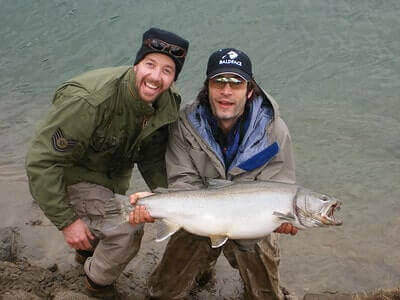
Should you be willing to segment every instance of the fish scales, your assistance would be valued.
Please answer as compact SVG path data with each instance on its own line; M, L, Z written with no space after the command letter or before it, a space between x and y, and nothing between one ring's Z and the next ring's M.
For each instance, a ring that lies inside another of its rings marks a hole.
M340 207L341 202L332 197L314 192L297 185L263 181L241 182L233 182L221 180L212 180L209 188L186 191L179 191L156 194L139 200L137 204L145 206L153 218L160 219L167 225L158 236L157 240L164 240L181 228L198 235L210 237L214 248L220 246L228 239L259 239L269 234L285 222L289 222L300 229L333 225L340 225L341 221L336 220L333 215L334 211Z

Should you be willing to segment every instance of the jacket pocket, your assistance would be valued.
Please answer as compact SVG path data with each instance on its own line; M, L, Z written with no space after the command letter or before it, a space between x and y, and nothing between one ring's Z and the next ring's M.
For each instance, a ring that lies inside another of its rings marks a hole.
M74 208L79 217L104 217L107 208L107 204L111 199L114 195L111 190L100 185L95 184L86 182L81 182L67 187L68 195L71 204Z
M96 152L114 152L116 148L117 148L119 144L119 139L115 136L107 136L103 134L99 133L96 132L93 136L90 141L90 145L93 151Z

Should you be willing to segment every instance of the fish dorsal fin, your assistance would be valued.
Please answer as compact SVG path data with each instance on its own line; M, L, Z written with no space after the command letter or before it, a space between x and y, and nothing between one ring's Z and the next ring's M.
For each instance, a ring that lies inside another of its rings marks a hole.
M176 232L181 228L181 226L175 223L168 221L164 219L160 222L157 235L156 241L159 242L163 241L172 235Z
M277 211L273 212L273 215L277 216L278 218L282 220L289 221L289 222L292 221L296 220L295 216L291 213L284 214L279 212L275 212Z
M220 247L224 245L228 239L228 237L226 236L210 236L211 244L212 244L212 248L216 248Z
M209 178L205 180L205 183L208 188L211 188L216 189L226 187L234 184L234 182L232 181L221 179L213 179Z

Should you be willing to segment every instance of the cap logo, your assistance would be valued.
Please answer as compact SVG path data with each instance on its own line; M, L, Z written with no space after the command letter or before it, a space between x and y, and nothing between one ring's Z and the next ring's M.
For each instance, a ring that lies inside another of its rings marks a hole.
M235 64L239 66L242 66L242 62L234 59L238 57L238 54L234 51L229 51L228 53L223 56L219 62L220 66L222 64ZM229 60L228 58L229 56Z
M223 56L222 55L222 59L226 59L227 57L228 55L229 57L229 59L234 59L239 56L238 55L235 51L229 51L228 53Z

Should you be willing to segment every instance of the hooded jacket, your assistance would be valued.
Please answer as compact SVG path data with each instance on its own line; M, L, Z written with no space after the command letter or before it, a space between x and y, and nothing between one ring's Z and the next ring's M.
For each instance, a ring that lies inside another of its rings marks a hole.
M50 112L40 125L28 151L26 159L26 167L31 194L49 219L60 229L72 223L78 218L67 199L66 187L79 182L89 182L104 186L116 193L124 194L128 189L133 166L136 163L144 179L150 188L166 187L167 183L164 158L168 135L168 125L177 119L181 97L171 88L159 95L152 107L139 98L135 89L135 75L132 67L120 67L100 69L83 74L66 82L58 88L55 94Z
M196 101L182 109L178 121L172 126L166 154L166 162L169 187L179 189L191 189L202 186L207 178L216 178L220 179L249 181L256 180L266 180L290 183L295 183L295 165L290 134L285 122L280 118L278 105L272 97L263 90L263 95L251 100L249 117L251 118L249 126L236 155L230 167L226 169L220 147L213 137L210 127L203 116L205 108Z

